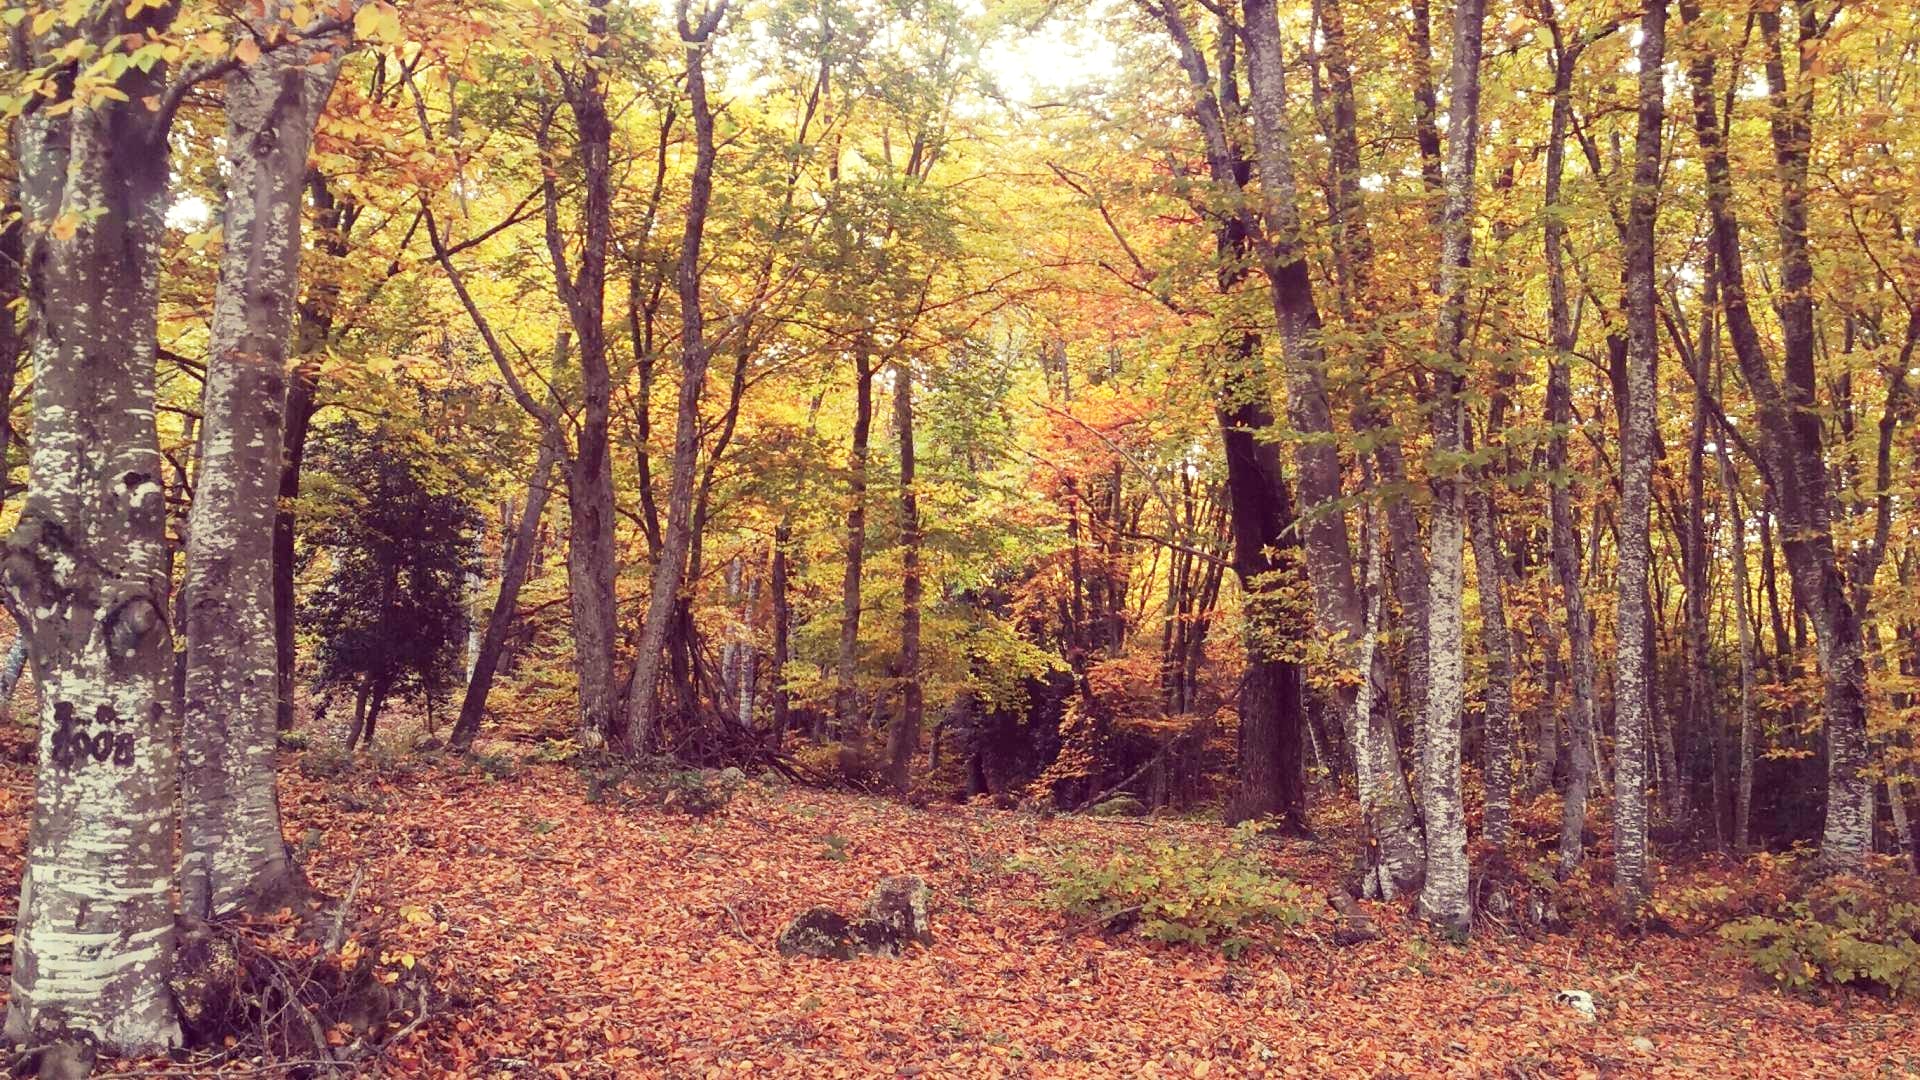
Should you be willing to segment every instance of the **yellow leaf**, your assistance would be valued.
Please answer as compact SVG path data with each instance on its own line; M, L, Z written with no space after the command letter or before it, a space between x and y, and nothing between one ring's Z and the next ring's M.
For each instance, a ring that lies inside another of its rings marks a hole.
M257 62L261 56L261 51L257 43L250 37L237 42L232 53L241 63L250 65Z
M355 37L363 39L377 39L380 33L381 17L376 5L371 3L362 6L355 12L354 23Z
M79 216L72 212L66 212L57 217L50 227L50 233L54 238L62 241L71 240L77 233L80 222Z

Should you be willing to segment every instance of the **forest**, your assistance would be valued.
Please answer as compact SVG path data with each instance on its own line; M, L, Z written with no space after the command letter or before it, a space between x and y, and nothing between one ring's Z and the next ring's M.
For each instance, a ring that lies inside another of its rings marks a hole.
M1920 10L1892 0L379 0L3 0L0 122L0 888L13 889L2 1065L36 1076L1920 1076Z

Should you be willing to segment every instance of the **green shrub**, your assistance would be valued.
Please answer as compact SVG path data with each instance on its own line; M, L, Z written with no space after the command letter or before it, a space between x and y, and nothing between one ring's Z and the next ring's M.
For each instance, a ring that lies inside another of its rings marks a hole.
M305 752L300 756L297 767L302 775L311 780L325 780L343 776L353 771L355 767L353 756L337 743L330 742Z
M305 750L310 748L312 744L311 736L307 732L294 730L278 732L276 739L278 747L284 750Z
M597 763L583 768L587 783L587 799L590 803L652 805L698 817L705 817L727 806L747 782L744 773L736 768L717 770L686 769L666 758L651 758L632 763L617 761Z
M1097 863L1071 851L1050 864L1034 866L1048 885L1042 904L1110 930L1135 929L1142 937L1163 942L1218 946L1233 957L1260 939L1256 936L1304 924L1309 918L1306 890L1287 879L1271 875L1248 849L1249 832L1238 831L1232 844L1225 850L1166 841L1150 841L1143 849L1123 852Z
M574 761L580 755L580 746L574 738L555 739L549 738L541 742L527 757L528 762L536 764L566 764Z
M490 778L497 780L511 778L519 770L519 763L509 754L500 751L475 755L472 759L472 766Z
M1718 930L1723 940L1762 973L1788 989L1805 990L1821 984L1873 987L1899 997L1920 999L1920 877L1890 866L1877 866L1860 874L1838 875L1808 882L1797 894L1777 893L1767 912L1729 921Z

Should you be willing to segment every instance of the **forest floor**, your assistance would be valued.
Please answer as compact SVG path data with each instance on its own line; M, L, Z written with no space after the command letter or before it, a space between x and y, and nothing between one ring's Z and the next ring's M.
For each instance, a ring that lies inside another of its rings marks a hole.
M1343 949L1330 943L1330 916L1231 962L1215 952L1076 931L1036 901L1042 885L1022 862L1048 853L1136 848L1151 836L1219 842L1225 830L1199 822L1051 817L952 804L918 810L887 800L749 782L729 806L702 820L662 809L595 804L578 769L526 764L499 776L465 763L388 757L324 780L285 768L282 799L290 839L303 850L314 884L337 897L354 884L359 924L377 928L386 962L429 965L447 1000L361 1074L456 1076L1110 1077L1287 1076L1325 1077L1920 1076L1920 1011L1850 992L1815 1000L1780 994L1752 977L1709 936L1628 938L1588 925L1566 935L1523 935L1486 927L1462 947L1428 934L1396 905L1372 905L1382 938ZM794 914L816 903L855 908L882 874L921 874L933 888L935 944L899 957L838 961L778 957L774 938ZM0 768L0 890L16 888L31 768L16 761ZM1281 843L1268 856L1274 869L1321 889L1335 881L1342 858L1334 843ZM1554 1001L1560 989L1587 990L1598 1007L1594 1021Z

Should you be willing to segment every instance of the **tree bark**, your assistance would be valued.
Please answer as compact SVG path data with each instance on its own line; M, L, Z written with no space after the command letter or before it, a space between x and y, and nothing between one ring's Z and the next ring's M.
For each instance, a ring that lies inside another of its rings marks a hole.
M1300 498L1299 525L1318 634L1333 640L1344 663L1358 678L1336 691L1359 765L1363 812L1381 873L1372 886L1388 897L1417 887L1424 873L1423 842L1399 761L1398 737L1390 717L1373 707L1373 633L1355 580L1351 545L1341 503L1341 471L1325 380L1325 356L1318 339L1321 326L1307 265L1295 239L1298 228L1290 133L1285 114L1284 57L1274 0L1249 0L1244 6L1248 52L1251 128L1263 183L1266 250L1262 259L1281 336L1289 422L1295 433L1294 460ZM1202 127L1221 128L1216 110L1210 126L1203 110ZM1224 131L1208 138L1224 146Z
M846 551L843 577L834 710L835 721L842 733L853 729L858 709L857 670L858 638L862 610L861 589L863 570L867 477L872 409L872 386L875 370L866 337L862 336L855 342L854 359L856 367L856 404L848 466L848 503L844 524Z
M647 612L635 661L625 741L633 752L644 748L652 737L657 715L657 686L663 650L681 603L693 541L694 492L701 437L699 407L710 357L702 307L700 256L712 191L715 150L713 114L708 101L704 62L712 36L725 12L724 2L709 11L697 27L689 24L684 0L680 9L680 30L685 49L687 88L694 125L696 156L676 277L681 309L681 384L678 398L666 526L651 578Z
M551 479L554 468L564 455L564 445L557 432L549 431L543 437L528 488L525 504L503 560L502 577L465 690L459 715L448 738L453 749L463 752L469 749L480 728L490 691L518 608L518 595L528 573L544 510L551 491Z
M920 563L921 528L916 494L912 366L904 358L895 364L894 408L899 450L899 522L902 553L902 588L901 633L897 676L900 680L901 702L889 733L888 746L890 780L896 792L904 796L909 789L911 760L916 750L923 719L923 691L920 680L922 581Z
M1730 547L1740 668L1739 731L1737 778L1734 796L1733 844L1737 853L1748 850L1751 803L1758 732L1753 702L1754 680L1754 641L1749 609L1746 519L1740 508L1738 481L1727 450L1724 433L1718 440L1717 456L1731 524Z
M300 494L307 437L318 405L319 362L333 335L340 283L330 274L308 280L309 295L296 306L295 362L288 378L282 421L282 460L273 530L273 577L274 629L278 684L277 727L284 731L293 728L296 666L295 583L296 500ZM314 211L314 247L336 261L345 257L350 249L348 231L357 214L351 203L338 197L325 176L315 169L306 176L309 195Z
M1823 423L1817 402L1812 262L1807 229L1808 155L1815 71L1808 52L1818 48L1822 27L1808 4L1798 4L1800 61L1798 85L1788 88L1778 11L1760 10L1755 17L1767 47L1766 75L1779 195L1781 377L1777 378L1748 305L1738 224L1732 204L1731 171L1713 90L1715 57L1702 47L1689 62L1695 129L1705 170L1712 245L1720 271L1721 304L1733 353L1755 403L1762 470L1780 525L1780 540L1799 605L1812 620L1819 654L1827 748L1827 803L1821 844L1822 860L1835 870L1856 867L1871 850L1873 782L1867 774L1867 693L1861 617L1838 559L1833 535L1834 497L1824 458ZM1680 9L1690 24L1699 16L1697 5L1689 2Z
M1438 288L1441 305L1437 326L1432 435L1435 459L1428 481L1433 493L1427 646L1429 654L1428 709L1421 733L1422 765L1421 801L1427 836L1427 876L1419 899L1420 914L1455 934L1465 934L1471 923L1464 804L1461 788L1460 732L1464 700L1463 597L1464 504L1457 457L1464 450L1463 394L1468 363L1464 350L1468 278L1471 265L1484 0L1460 0L1455 9L1443 239Z
M1561 196L1567 138L1572 119L1571 80L1580 49L1564 41L1549 4L1542 3L1542 16L1554 33L1555 69L1544 181L1544 249L1547 271L1549 318L1553 346L1546 391L1547 420L1552 430L1547 452L1550 481L1551 562L1566 614L1570 695L1567 730L1569 767L1564 794L1558 869L1562 878L1573 873L1583 857L1583 835L1591 781L1598 764L1592 751L1595 740L1595 692L1593 647L1582 578L1580 543L1575 529L1567 441L1573 418L1569 361L1577 344L1569 303L1565 259L1567 226Z
M49 100L17 120L15 158L27 231L28 307L34 374L30 489L0 563L7 604L26 635L42 699L39 754L16 927L5 1034L12 1042L62 1040L66 1029L89 1032L108 1053L149 1054L179 1044L180 1035L167 982L173 953L172 844L177 777L170 701L171 633L165 617L169 587L160 453L154 424L158 252L169 195L168 112L150 110L142 99L167 93L168 65L126 71L115 86L131 100L96 100L81 108L55 109ZM129 18L117 4L86 24L86 49L122 35L165 34L178 7L149 7ZM53 63L52 54L76 41L69 23L26 43L26 64Z
M578 271L569 270L558 222L558 195L551 172L545 178L546 234L555 277L578 347L582 381L582 409L573 458L566 473L570 522L567 560L578 689L580 734L584 745L599 746L605 741L624 742L625 731L616 712L612 657L617 616L614 583L616 571L615 512L610 444L611 381L604 327L605 291L612 204L611 147L612 130L602 67L607 29L606 0L590 0L586 30L596 40L585 63L562 80L565 97L577 127L575 153L581 169L581 239Z
M1641 17L1639 96L1632 189L1624 234L1628 348L1620 458L1622 492L1617 521L1619 543L1615 785L1615 884L1624 917L1636 921L1649 897L1651 884L1647 843L1647 754L1651 720L1648 688L1655 659L1649 644L1650 501L1657 403L1658 303L1655 275L1655 238L1664 102L1665 0L1652 0Z
M1495 528L1490 493L1477 489L1468 495L1467 513L1474 551L1478 597L1487 670L1484 698L1484 790L1483 835L1488 842L1502 847L1512 838L1511 813L1514 770L1512 699L1512 648L1502 595L1506 573Z
M790 549L792 528L790 517L784 516L775 529L771 555L770 582L772 617L771 668L771 684L770 693L773 729L776 746L784 739L791 725L790 693L787 689L785 669L789 659L792 614L790 595Z
M274 759L280 697L274 618L273 534L282 469L282 408L285 399L288 343L298 285L303 199L309 146L341 65L337 49L316 65L317 46L300 45L274 51L225 79L227 192L220 274L215 296L202 412L200 467L188 523L185 611L185 701L180 750L182 801L181 903L186 914L203 919L243 906L278 900L301 883L281 832Z

